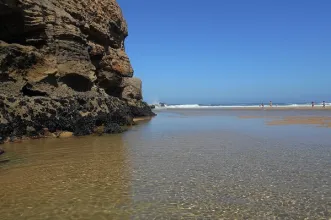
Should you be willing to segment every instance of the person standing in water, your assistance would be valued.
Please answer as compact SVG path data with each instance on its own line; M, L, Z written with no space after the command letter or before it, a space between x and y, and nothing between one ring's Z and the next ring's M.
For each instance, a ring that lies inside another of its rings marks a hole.
M271 108L273 104L272 105L272 101L271 102L270 100L269 105Z
M325 101L323 101L323 108L327 107L326 106Z
M312 104L312 108L313 108L315 104L313 100Z

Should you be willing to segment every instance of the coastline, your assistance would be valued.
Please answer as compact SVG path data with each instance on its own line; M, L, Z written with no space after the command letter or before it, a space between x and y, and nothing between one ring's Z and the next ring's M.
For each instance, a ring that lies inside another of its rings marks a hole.
M327 106L324 108L321 106L310 107L308 106L275 106L271 107L270 106L266 107L263 107L265 108L259 107L241 107L227 108L230 110L241 110L239 109L246 110L267 110L271 111L276 110L331 110L331 106Z
M204 106L200 107L167 107L155 108L156 111L169 110L178 110L182 109L187 110L199 110L197 109L209 110L207 109L214 110L267 110L271 111L276 110L331 110L331 106L326 106L325 108L321 106L317 106L313 107L309 106L272 106L274 107L267 106L263 108L262 107L250 106L243 106L239 107L233 106L235 107L229 106L225 106L227 107L221 106Z
M261 119L265 120L265 124L270 126L293 125L315 125L319 127L331 128L331 106L324 107L305 107L301 106L299 107L266 107L262 108L256 107L245 107L223 108L180 108L158 109L159 112L165 112L179 114L185 116L197 116L205 114L212 116L231 116L246 120L253 119Z

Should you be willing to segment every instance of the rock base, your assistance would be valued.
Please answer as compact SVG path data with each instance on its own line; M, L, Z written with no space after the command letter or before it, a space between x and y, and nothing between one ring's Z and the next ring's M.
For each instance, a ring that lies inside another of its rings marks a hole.
M88 135L97 132L98 134L103 133L119 133L124 131L123 126L132 125L134 117L143 116L151 116L155 115L150 109L147 104L141 101L126 102L115 97L107 96L96 97L88 96L84 95L64 98L32 97L16 97L0 96L0 139L5 141L8 137L12 141L25 137L47 137L49 134L61 131L65 131L69 134L76 136ZM104 129L101 132L100 128Z

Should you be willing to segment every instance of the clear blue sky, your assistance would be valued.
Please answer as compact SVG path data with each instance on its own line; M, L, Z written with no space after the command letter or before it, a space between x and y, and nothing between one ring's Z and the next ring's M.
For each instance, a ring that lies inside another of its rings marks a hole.
M145 101L152 102L157 100L169 103L225 103L256 102L273 100L275 102L305 102L326 100L331 103L331 0L206 0L202 1L188 0L131 0L118 0L129 27L129 36L126 41L126 50L131 60L136 76L143 80L143 89Z

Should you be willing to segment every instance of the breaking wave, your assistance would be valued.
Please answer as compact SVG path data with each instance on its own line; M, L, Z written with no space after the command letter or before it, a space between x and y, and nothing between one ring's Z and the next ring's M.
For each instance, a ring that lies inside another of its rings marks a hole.
M252 108L261 107L260 104L252 103L254 104L238 104L228 105L222 104L216 105L212 105L192 104L173 104L157 103L152 105L156 106L155 107L155 109L202 109L215 108L213 109L222 108ZM310 107L312 103L300 103L296 104L288 103L275 103L274 102L273 107ZM322 103L316 103L315 106L322 106ZM326 106L331 106L331 103L326 103ZM266 104L264 105L267 107L270 105Z

